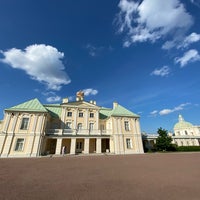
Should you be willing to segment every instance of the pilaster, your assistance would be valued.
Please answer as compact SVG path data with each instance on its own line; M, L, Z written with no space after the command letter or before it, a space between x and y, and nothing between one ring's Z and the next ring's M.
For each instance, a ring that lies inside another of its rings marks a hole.
M71 140L70 153L71 154L75 155L73 154L75 154L76 142L76 138L72 138Z
M101 148L101 138L97 138L96 141L96 153L102 153Z
M56 149L55 155L56 153L56 155L60 155L61 154L61 150L62 146L61 148L62 142L62 138L57 138Z
M84 152L85 154L89 154L89 138L85 138L84 141Z

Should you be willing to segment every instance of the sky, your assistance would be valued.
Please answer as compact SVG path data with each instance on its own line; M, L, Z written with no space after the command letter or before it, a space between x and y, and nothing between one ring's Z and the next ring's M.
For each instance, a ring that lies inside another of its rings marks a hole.
M0 88L1 92L0 107L0 119L3 119L4 109L14 106L37 97L42 104L48 104L61 103L63 98L67 97L74 102L76 92L80 90L85 91L85 101L96 100L98 106L112 108L114 101L140 116L141 131L148 133L156 133L160 127L172 132L174 124L178 122L178 115L181 114L185 120L195 125L200 125L199 115L200 111L200 29L200 0L100 0L66 0L0 0Z

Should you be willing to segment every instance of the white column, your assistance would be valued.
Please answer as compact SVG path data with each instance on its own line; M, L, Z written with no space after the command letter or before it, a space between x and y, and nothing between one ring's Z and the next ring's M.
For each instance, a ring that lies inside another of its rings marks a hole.
M37 113L34 117L34 121L32 129L32 131L30 132L35 133L38 119L38 117Z
M27 156L31 156L32 151L34 147L34 136L32 133L29 137L29 141L27 147Z
M33 146L32 151L32 153L30 148L29 151L30 153L31 151L31 157L35 157L39 155L38 154L40 147L40 140L41 136L40 135L36 135L31 138L32 141L30 141L30 144L32 142Z
M2 154L1 156L4 157L8 157L12 144L13 140L13 134L8 134L10 135L7 135L5 143Z
M76 144L76 138L71 138L71 145L70 150L70 154L74 154L73 155L75 154Z
M6 122L3 128L3 132L7 133L9 124L10 122L11 117L11 113L7 113L6 115L7 115L5 118L5 122Z
M11 130L11 133L14 133L17 122L18 114L18 112L15 116L14 114L14 118Z
M102 153L101 150L101 138L96 138L96 153Z
M141 130L140 129L139 118L137 118L136 121L137 133L138 147L138 152L140 153L144 153L142 141Z
M2 133L4 134L0 134L0 157L3 150L6 137L6 134Z
M96 128L98 131L99 127L99 110L98 110L95 112L96 116Z
M60 155L61 154L61 150L62 146L61 148L62 142L62 138L57 138L56 149L55 155L56 153L56 155Z
M85 154L89 154L89 138L85 138L84 141L84 152Z
M88 118L88 109L86 109L85 116L84 115L85 121L85 129L89 129L88 124L89 119Z
M74 112L74 129L77 129L77 117L78 109L76 108Z

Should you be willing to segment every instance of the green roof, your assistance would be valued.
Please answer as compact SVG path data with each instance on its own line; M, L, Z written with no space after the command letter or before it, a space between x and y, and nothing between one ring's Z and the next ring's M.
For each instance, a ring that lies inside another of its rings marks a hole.
M37 98L30 100L21 104L17 105L7 109L4 110L8 111L24 111L39 112L47 112L47 111L43 105L41 104Z
M101 108L99 112L99 118L101 119L105 119L109 117L110 115L111 117L112 109L105 108Z
M189 122L185 121L183 117L181 116L183 115L179 115L179 120L178 118L179 122L175 124L174 129L180 129L191 128L193 125Z
M139 117L139 115L137 115L134 113L130 111L122 106L118 104L114 110L113 108L112 115L113 116L119 116L134 117Z
M116 107L116 108L113 109L103 108L100 109L100 119L105 119L111 116L116 116L131 117L139 117L139 115L137 115L134 113L130 111L122 106L118 104Z
M62 109L60 105L61 104L51 104L49 105L44 105L44 106L48 111L52 117L56 118L59 117L60 119L61 115L61 111Z

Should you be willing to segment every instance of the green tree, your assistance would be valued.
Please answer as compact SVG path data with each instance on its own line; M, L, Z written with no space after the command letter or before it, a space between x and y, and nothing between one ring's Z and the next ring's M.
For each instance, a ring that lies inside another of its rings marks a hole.
M166 151L172 148L172 143L171 145L172 139L168 134L168 131L164 129L160 128L159 128L157 132L159 136L158 137L156 140L156 147L157 151Z

